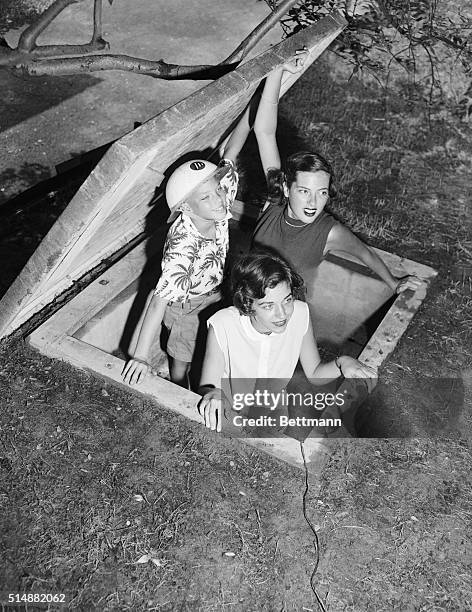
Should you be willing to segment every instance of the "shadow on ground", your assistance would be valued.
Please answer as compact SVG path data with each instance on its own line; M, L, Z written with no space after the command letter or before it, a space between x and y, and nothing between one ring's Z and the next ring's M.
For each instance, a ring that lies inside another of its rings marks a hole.
M58 105L65 100L81 93L88 88L98 83L100 79L87 75L62 76L58 77L45 76L41 77L19 77L5 70L0 70L0 89L2 93L2 100L0 118L0 131L6 130L44 112L45 110ZM59 120L63 121L68 119L61 116Z
M465 395L464 382L461 377L449 378L422 376L403 373L380 381L374 392L363 406L358 415L358 436L370 438L436 438L464 434L463 421L465 414L464 393Z
M23 186L25 190L31 186L49 178L51 174L48 167L38 163L24 163L19 169L10 167L0 172L0 205L9 200L8 194L10 190L10 185L19 185Z

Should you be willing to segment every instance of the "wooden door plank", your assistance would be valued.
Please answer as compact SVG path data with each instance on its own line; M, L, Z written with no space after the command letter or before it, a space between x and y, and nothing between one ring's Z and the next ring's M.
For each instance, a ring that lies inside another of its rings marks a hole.
M2 300L0 310L0 337L8 335L44 306L67 289L82 275L134 237L133 233L142 231L143 223L142 219L130 228L122 228L122 239L114 233L110 244L106 241L107 228L102 232L103 240L95 241L91 251L93 231L99 232L107 218L119 206L126 207L131 189L142 180L142 202L150 201L166 169L178 157L195 149L206 149L220 142L233 122L248 102L253 92L263 78L275 67L293 56L295 50L305 45L311 49L310 62L314 60L344 28L346 23L340 14L335 14L300 32L240 66L235 71L208 85L165 111L113 144L81 187L59 219L49 232ZM293 75L284 82L284 90L293 83L299 74ZM156 171L155 179L149 176L149 166Z
M121 373L125 362L77 339L69 336L64 337L59 344L49 344L45 346L38 342L38 337L34 340L32 335L32 344L49 356L62 359L81 369L91 372L130 392L138 393L157 403L159 407L169 410L204 426L204 422L197 410L197 406L200 396L157 376L148 374L138 386L132 387L122 382ZM285 437L272 439L240 438L241 441L271 455L298 468L304 467L299 441L291 438ZM329 448L320 439L308 438L304 444L306 458L308 470L313 473L319 474L330 454Z

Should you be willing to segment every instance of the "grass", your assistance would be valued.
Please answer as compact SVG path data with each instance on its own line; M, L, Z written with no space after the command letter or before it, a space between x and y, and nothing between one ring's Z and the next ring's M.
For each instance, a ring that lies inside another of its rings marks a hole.
M372 399L371 428L379 414L390 422L398 439L331 440L332 459L318 478L311 478L306 508L321 541L321 561L316 577L317 589L330 612L447 611L472 609L468 562L472 551L466 529L471 517L470 465L472 336L472 297L470 275L463 273L472 265L471 218L468 185L472 151L469 126L459 123L442 108L430 113L392 93L386 107L380 91L373 86L332 79L329 63L325 59L299 83L282 105L281 139L287 149L316 148L334 162L339 195L332 203L333 212L373 245L437 267L439 276L400 344L381 372L381 381ZM137 395L129 394L19 344L1 347L0 519L2 555L0 582L10 591L66 592L69 610L293 611L318 609L309 582L314 560L312 535L302 515L303 473L182 420ZM4 267L15 266L26 226L11 245L12 261L5 254ZM450 404L451 395L443 394L442 380L457 384L460 401Z
M71 609L176 609L224 609L224 601L268 601L273 597L267 589L280 548L268 524L274 489L280 487L290 506L302 478L285 467L278 468L278 475L257 455L228 440L217 443L216 438L166 413L156 414L156 407L137 398L130 398L62 365L57 365L52 389L46 373L27 367L34 375L17 381L22 388L21 396L34 398L9 426L3 421L3 443L9 454L2 464L5 472L3 527L17 526L4 541L5 564L3 581L17 590L66 592ZM9 392L5 384L4 416L18 408L15 387ZM25 365L12 358L6 370L8 376ZM30 363L45 365L49 361L30 352Z

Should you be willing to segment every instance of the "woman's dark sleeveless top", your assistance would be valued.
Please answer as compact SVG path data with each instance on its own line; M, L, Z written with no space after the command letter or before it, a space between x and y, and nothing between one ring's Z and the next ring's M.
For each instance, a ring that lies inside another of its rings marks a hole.
M287 216L287 206L272 204L259 216L252 240L252 249L260 246L269 248L276 251L289 262L296 272L305 277L304 273L314 269L321 263L329 232L337 222L332 216L324 211L310 225Z

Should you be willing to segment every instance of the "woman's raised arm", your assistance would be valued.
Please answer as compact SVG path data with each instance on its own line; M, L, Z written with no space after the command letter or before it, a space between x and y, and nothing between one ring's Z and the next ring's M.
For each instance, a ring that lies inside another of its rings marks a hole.
M273 168L278 169L281 167L281 163L279 151L276 139L276 132L278 116L278 105L283 68L281 68L273 71L268 75L259 104L254 126L254 132L257 140L262 167L266 176L269 169Z
M286 71L294 74L301 71L305 62L308 52L305 48L296 52L296 56L287 62L282 66L272 71L267 77L261 98L259 104L254 126L254 131L257 139L261 161L266 176L269 169L280 169L281 163L279 151L276 139L276 134L278 115L278 105L282 78L284 71Z

